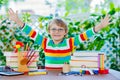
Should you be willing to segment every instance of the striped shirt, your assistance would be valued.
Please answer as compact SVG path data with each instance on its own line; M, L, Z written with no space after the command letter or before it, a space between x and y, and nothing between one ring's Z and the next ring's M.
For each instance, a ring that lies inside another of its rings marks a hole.
M66 39L64 37L63 41L58 44L54 44L53 40L49 38L45 38L30 27L29 25L25 24L25 25L22 29L23 33L24 32L34 40L36 44L41 45L44 51L45 55L45 65L46 69L61 69L63 65L65 62L69 62L71 58L71 52L73 51L74 47L78 45L82 42L86 40L95 34L94 30L92 29L94 28L92 28L88 30L87 31L75 36L76 37L73 37Z

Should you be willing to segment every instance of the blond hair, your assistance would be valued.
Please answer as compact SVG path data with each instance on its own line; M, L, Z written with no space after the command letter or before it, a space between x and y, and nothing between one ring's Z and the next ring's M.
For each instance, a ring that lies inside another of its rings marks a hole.
M48 30L50 30L50 27L54 24L55 24L60 27L63 27L67 33L68 30L67 25L62 19L55 18L57 19L55 19L51 20L48 25Z

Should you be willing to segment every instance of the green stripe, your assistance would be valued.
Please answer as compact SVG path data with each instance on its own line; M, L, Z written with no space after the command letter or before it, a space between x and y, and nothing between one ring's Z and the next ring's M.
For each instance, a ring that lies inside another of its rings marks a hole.
M69 60L63 61L65 60L61 61L57 61L47 60L44 62L51 64L64 64L65 62L69 62Z
M22 31L26 33L27 35L31 32L32 28L30 27L31 26L25 25Z
M52 40L49 41L48 46L57 47L62 47L67 46L67 39L65 39L59 44L55 45Z
M80 45L79 36L80 35L76 35L74 39L74 43L76 47L79 43Z
M40 34L38 34L35 40L36 43L40 45L41 45L43 38Z
M90 31L91 35L94 35L93 28L91 28Z

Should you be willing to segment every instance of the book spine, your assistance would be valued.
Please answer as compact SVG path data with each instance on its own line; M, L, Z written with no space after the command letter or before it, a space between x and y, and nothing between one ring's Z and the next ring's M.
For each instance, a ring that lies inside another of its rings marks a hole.
M103 70L104 70L104 54L100 54L100 69Z

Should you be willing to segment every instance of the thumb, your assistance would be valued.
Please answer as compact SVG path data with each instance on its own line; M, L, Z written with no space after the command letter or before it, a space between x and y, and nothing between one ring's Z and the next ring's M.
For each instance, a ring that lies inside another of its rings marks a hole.
M102 23L103 19L101 16L101 21Z

